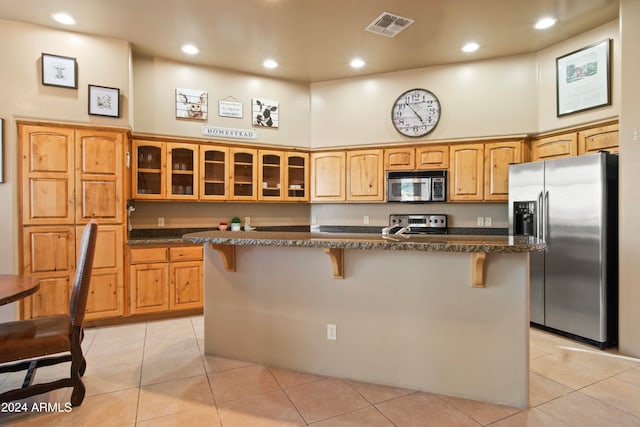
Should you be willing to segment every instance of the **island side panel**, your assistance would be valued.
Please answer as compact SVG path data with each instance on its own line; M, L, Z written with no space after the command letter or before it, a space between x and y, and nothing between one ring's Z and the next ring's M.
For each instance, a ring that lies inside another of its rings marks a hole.
M329 257L320 248L236 246L237 272L225 272L219 253L205 246L205 354L218 356L324 375L408 388L520 407L528 406L529 333L528 318L528 254L488 253L485 269L486 288L479 289L470 287L471 253L346 249L344 255L345 279L333 279ZM337 341L327 340L327 324L337 325Z

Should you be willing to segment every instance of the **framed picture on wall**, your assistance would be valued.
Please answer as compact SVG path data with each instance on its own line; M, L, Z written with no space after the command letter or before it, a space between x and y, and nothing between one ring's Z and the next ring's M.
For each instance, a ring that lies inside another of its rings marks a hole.
M88 113L91 115L96 115L114 117L120 117L119 100L119 89L110 87L99 86L93 85L89 85L88 106Z
M557 89L557 113L558 117L611 104L610 48L612 39L606 39L556 59Z
M41 58L42 80L42 85L56 86L77 89L77 63L76 58L62 56L42 53Z
M277 100L271 100L262 98L258 99L254 98L252 101L252 111L253 125L256 126L278 128L279 126L279 109Z

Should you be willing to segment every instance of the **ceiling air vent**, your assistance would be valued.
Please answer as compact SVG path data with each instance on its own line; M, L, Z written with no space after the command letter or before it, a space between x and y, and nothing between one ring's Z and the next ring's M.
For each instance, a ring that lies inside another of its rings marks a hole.
M413 19L402 17L388 12L384 12L364 29L367 31L382 35L389 37L394 37L415 21Z

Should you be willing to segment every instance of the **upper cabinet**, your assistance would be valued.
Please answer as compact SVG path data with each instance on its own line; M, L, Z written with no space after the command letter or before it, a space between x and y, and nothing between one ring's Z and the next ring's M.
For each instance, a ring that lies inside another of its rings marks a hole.
M607 125L584 130L578 133L578 155L602 151L608 151L612 153L619 153L619 138L618 123Z
M153 141L133 140L132 147L133 152L132 171L132 193L134 198L141 199L164 199L166 196L166 143Z
M168 143L166 149L167 159L166 163L167 167L167 198L177 200L198 200L198 192L199 180L196 175L198 168L199 146L195 144L175 143Z
M259 189L258 200L266 200L283 201L285 192L284 185L285 166L284 168L285 153L281 151L269 150L259 150L259 166L258 175Z
M564 132L546 136L540 136L533 139L531 143L531 161L543 160L587 154L604 150L614 153L619 153L619 148L618 121L600 124L596 126L579 129L574 129Z
M450 148L451 163L449 173L449 201L508 201L508 167L510 163L519 163L523 161L523 150L524 144L523 140L453 145Z
M199 191L199 196L201 200L227 200L229 192L229 148L225 146L205 145L201 145L199 155L200 161L199 178L200 176Z
M285 176L284 180L286 187L285 200L290 201L309 201L309 191L308 187L309 179L309 153L293 152L285 152Z
M447 169L449 165L449 145L444 145L426 144L414 147L397 147L384 149L384 167L385 171L402 170L430 170Z
M311 153L311 201L318 202L344 202L346 199L346 151L334 151L332 152Z
M230 147L231 166L230 181L230 191L231 189L230 200L254 201L258 199L256 189L256 184L258 167L257 160L257 150L255 149L240 147Z
M385 179L383 167L383 149L374 149L372 150L361 150L347 151L346 156L347 196L347 201L385 201L384 186Z

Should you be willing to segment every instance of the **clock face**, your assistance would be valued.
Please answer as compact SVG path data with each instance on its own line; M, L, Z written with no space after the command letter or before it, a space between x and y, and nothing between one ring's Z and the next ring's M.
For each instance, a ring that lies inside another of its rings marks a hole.
M441 109L439 101L433 93L424 89L413 89L405 92L397 98L392 108L392 122L397 131L406 136L411 137L421 137L432 131L438 123L440 117Z

